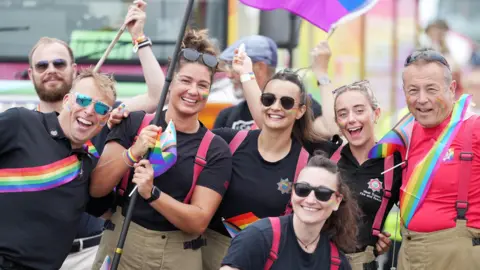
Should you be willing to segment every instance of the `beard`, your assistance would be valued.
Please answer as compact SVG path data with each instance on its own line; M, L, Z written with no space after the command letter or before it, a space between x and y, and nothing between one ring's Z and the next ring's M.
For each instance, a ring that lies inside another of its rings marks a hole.
M45 85L40 82L38 82L34 79L33 81L36 92L40 100L46 102L58 102L63 100L64 96L68 94L70 91L72 87L72 83L71 81L69 82L59 78L57 78L61 83L57 86L53 88L49 89L46 88Z

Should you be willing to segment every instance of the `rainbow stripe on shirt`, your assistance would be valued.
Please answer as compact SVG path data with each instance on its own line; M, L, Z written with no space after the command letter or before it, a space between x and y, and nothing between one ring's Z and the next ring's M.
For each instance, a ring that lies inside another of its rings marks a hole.
M54 188L68 183L75 179L79 175L81 168L81 164L76 155L71 156L48 165L26 168L0 169L0 193L32 192L46 190Z

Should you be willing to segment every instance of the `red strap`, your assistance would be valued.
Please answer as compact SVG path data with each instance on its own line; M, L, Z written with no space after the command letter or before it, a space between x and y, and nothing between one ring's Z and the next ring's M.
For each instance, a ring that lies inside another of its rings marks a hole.
M248 130L241 130L240 132L239 130L232 140L229 145L231 153L233 155L248 134Z
M306 149L302 147L301 152L300 152L296 167L296 169L293 182L294 183L297 181L299 173L300 173L302 169L306 166L308 162L309 154L307 150L304 150ZM291 213L292 213L293 210L292 209L291 202L289 201L286 207L285 214L283 215L287 215Z
M335 161L333 162L338 162L340 160L341 156L341 152L344 146L342 144L334 153L331 157L330 160Z
M206 156L211 142L215 135L209 130L208 129L203 138L197 151L197 152L194 163L194 168L192 185L189 192L185 198L183 203L190 203L190 200L192 196L195 186L200 174L203 170L207 163L207 159Z
M278 254L281 235L281 229L280 218L278 217L269 217L269 220L272 226L273 237L272 240L272 245L269 254L269 256L264 267L264 270L269 270L272 266L274 262L278 259Z
M468 192L469 184L471 176L471 170L472 162L474 155L472 151L472 133L476 122L478 117L475 115L470 117L474 119L465 121L465 127L463 131L462 145L462 149L459 155L460 162L459 171L459 179L456 206L457 215L457 219L466 219L466 213L468 209Z
M255 124L257 123L253 123L253 124L250 129L250 130L254 130L259 129L257 125Z
M150 124L153 119L155 115L156 114L145 114L142 120L141 124L139 128L132 144L133 145L140 134L140 133L146 126L150 125ZM123 175L118 191L119 196L123 196L123 195L127 188L128 182L129 177L132 169L128 169L126 173Z
M372 232L373 236L378 236L381 232L381 227L383 219L384 218L388 203L391 197L391 192L393 181L394 170L390 170L384 174L384 180L383 195L380 207L377 212L374 220L372 228ZM395 156L391 155L384 158L384 170L388 170L394 167L394 157Z
M334 241L330 241L331 260L330 270L338 270L341 264L341 260L339 254L339 252L337 246L332 242Z

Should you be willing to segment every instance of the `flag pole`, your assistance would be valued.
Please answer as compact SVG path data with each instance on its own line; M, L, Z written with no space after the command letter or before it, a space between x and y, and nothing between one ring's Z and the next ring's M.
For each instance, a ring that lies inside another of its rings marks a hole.
M160 123L162 111L165 103L170 84L172 80L175 69L176 64L178 60L180 49L181 44L184 36L187 25L193 8L194 0L189 0L187 4L183 19L177 39L174 51L171 62L168 68L164 86L163 87L160 99L153 122L158 126ZM127 211L120 236L116 247L112 264L111 270L116 270L120 262L121 257L129 226L132 218L133 210L137 200L138 196L138 190L132 194L129 202ZM150 156L151 150L150 148L146 156L146 160Z

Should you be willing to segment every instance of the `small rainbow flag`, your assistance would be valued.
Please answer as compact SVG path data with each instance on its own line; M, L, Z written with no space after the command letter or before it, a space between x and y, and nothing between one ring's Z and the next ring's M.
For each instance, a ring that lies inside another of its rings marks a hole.
M395 151L399 151L405 153L409 145L414 123L414 117L410 112L400 120L391 131L388 132L370 151L368 155L369 158L383 158L392 155Z
M442 162L441 157L444 157L457 133L461 127L461 123L472 115L472 113L468 111L471 99L471 95L463 94L454 106L450 121L439 136L433 146L420 163L416 164L414 169L408 180L400 201L400 213L405 226L408 228L409 223L417 210L423 202L431 184L432 177L438 168L440 163Z
M223 218L222 217L222 222L224 226L230 235L232 239L233 238L242 230L239 228L235 225L227 221Z
M241 230L245 229L247 226L259 220L260 219L251 212L249 212L244 214L243 214L230 218L226 220L227 222L232 224L239 228Z
M104 260L104 261L99 270L110 270L111 268L111 260L109 256L107 255Z
M48 165L28 168L0 169L0 193L32 192L46 190L50 189L69 183L77 177L81 169L81 165L75 154L71 156Z
M99 158L100 157L95 147L91 141L89 139L84 145L85 150L96 158Z
M150 154L149 160L154 170L154 177L157 177L162 174L174 165L177 159L177 147L176 133L174 125L172 121L170 121L165 130L158 135L155 146L152 150Z

